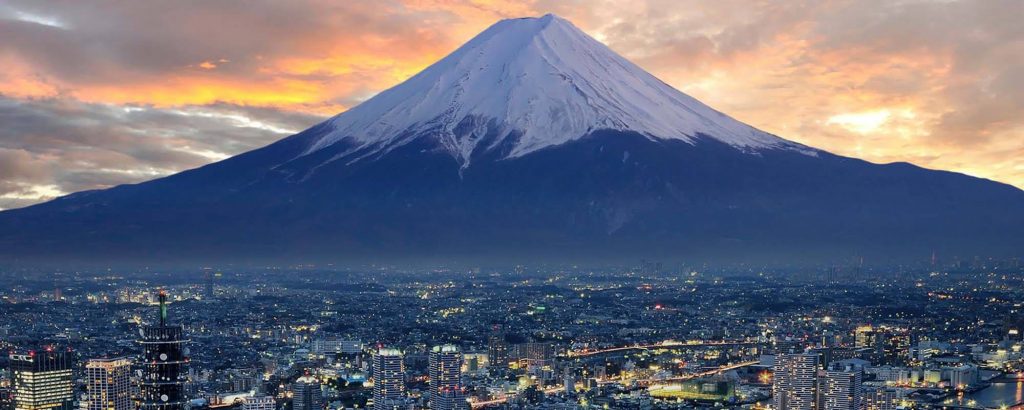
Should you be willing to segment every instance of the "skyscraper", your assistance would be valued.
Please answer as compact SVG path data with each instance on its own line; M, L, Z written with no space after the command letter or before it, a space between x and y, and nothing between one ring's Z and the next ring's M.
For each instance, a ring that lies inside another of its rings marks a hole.
M468 407L462 388L461 372L462 362L462 354L457 346L452 345L434 346L429 355L430 399L430 407L435 410L453 410Z
M207 270L204 275L204 299L211 300L214 298L214 274L211 270Z
M490 368L499 370L507 367L509 362L508 347L505 340L505 333L501 325L495 325L491 333L488 338L488 360Z
M307 374L296 381L293 385L292 410L321 410L324 406L324 402L320 383L318 381Z
M373 356L372 368L374 380L373 391L373 409L378 410L403 408L405 404L405 370L403 353L396 349L382 348Z
M42 351L30 351L25 354L13 354L9 356L12 380L12 393L15 410L72 410L74 406L74 398L72 372L74 359L71 353L67 351L58 351L52 348L47 348Z
M774 409L799 410L814 410L816 406L816 381L818 356L814 354L779 354L776 359L774 370L774 380L772 388L773 394Z
M158 324L140 328L141 344L144 350L143 359L144 373L140 382L140 410L183 410L187 402L184 392L184 385L188 375L183 370L189 360L187 356L188 352L184 345L190 341L184 338L183 326L167 324L167 315L166 294L162 290L159 294L159 311Z
M819 393L821 397L819 410L861 410L865 404L863 395L862 380L862 372L849 369L841 371L825 371L820 374Z
M123 358L97 359L90 359L85 366L84 376L86 385L86 392L81 408L85 410L133 410L133 405L131 400L130 383L131 360Z

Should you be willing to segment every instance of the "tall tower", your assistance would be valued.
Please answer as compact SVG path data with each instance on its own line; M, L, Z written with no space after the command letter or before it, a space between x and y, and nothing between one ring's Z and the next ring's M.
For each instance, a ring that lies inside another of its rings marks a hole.
M74 356L68 351L57 351L52 348L47 348L43 351L30 351L26 354L13 354L9 356L12 378L12 391L14 406L14 410L74 410L74 396L72 374Z
M505 333L501 325L495 325L491 333L488 338L488 357L489 367L493 369L503 369L507 367L509 359L508 348L505 339Z
M457 346L452 345L434 346L429 355L430 399L430 407L435 410L450 410L463 409L468 406L462 388L461 372L462 364L462 354Z
M188 403L184 393L184 385L188 377L184 368L189 362L185 345L189 340L185 339L182 325L169 325L165 291L159 291L159 311L158 324L140 328L141 338L138 342L143 346L144 352L143 357L144 373L140 383L140 410L184 410Z
M204 299L211 300L214 298L214 274L211 270L207 270L204 275Z
M814 410L816 406L816 379L818 363L818 354L778 354L774 368L774 379L772 388L774 409L801 410Z
M133 410L133 405L131 400L130 383L131 360L123 358L97 359L91 359L86 363L84 375L87 392L82 406L82 410Z
M374 380L373 391L373 409L378 410L403 408L405 402L405 377L404 358L402 352L396 349L386 348L381 348L373 358L372 367Z
M307 374L297 380L293 385L292 410L319 410L323 408L324 402L320 383L318 381Z

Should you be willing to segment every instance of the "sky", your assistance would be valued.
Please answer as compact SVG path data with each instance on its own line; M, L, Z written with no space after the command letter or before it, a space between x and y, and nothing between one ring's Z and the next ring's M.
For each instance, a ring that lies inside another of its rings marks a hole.
M0 0L0 210L25 206L68 193L143 181L219 160L273 142L345 110L417 73L499 19L558 14L674 87L742 121L785 138L840 154L882 163L905 161L929 168L952 170L1024 187L1024 1L785 0L505 1L466 0L286 1L42 1Z

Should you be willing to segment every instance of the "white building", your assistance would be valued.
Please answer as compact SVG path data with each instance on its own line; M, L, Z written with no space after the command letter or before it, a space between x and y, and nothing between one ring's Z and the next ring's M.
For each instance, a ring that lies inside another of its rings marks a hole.
M373 387L373 409L378 410L406 408L405 385L405 376L404 357L401 351L396 349L382 348L373 356L372 367L372 372L374 380Z
M950 369L950 384L955 388L962 389L978 383L979 379L979 371L977 367L972 365L966 365Z
M431 408L435 410L452 410L468 408L468 403L465 398L462 388L462 376L461 372L463 356L458 347L453 345L434 346L429 355L429 364L430 390L429 394Z
M134 406L131 399L131 361L126 358L111 358L109 359L91 359L86 363L84 371L86 394L81 402L81 409L86 410L132 410Z
M275 400L273 396L251 396L243 398L242 405L242 410L275 410L276 404Z

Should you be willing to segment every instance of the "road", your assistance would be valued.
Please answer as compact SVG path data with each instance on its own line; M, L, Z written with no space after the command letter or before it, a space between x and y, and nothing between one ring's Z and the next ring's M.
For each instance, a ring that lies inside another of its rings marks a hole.
M738 346L757 345L759 342L741 341L712 341L710 342L695 343L675 342L664 342L659 344L626 346L595 350L569 351L566 355L571 358L579 358L622 351L682 347L703 347L726 346Z

